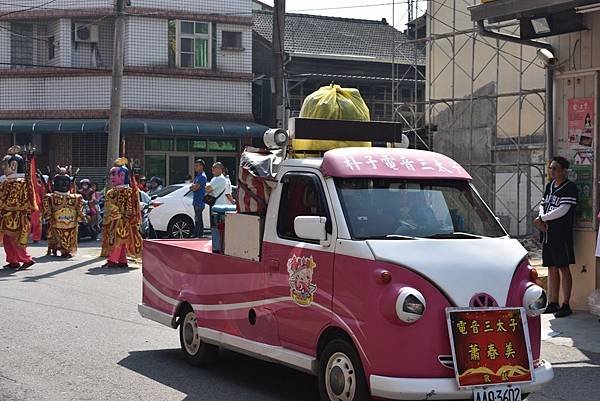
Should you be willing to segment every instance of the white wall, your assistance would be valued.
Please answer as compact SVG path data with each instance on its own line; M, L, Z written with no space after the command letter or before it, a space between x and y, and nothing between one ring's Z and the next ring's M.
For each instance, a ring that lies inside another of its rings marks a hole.
M217 69L221 71L243 73L252 73L252 27L247 26L243 26L223 24L217 24ZM242 32L242 43L243 51L227 50L221 50L222 46L222 31L231 31Z
M252 4L251 0L214 0L210 1L200 0L131 0L131 5L137 7L142 7L168 9L180 11L186 11L202 13L226 13L232 15L251 17L251 10Z
M182 112L251 114L252 109L251 82L220 81L212 80L165 78L137 76L125 76L124 81L123 108L133 109ZM22 96L0 96L0 110L65 110L108 109L110 105L110 76L92 76L88 77L21 78L0 79L0 94L26 94Z
M127 20L125 47L125 65L131 66L158 67L168 67L168 20L142 17L131 17Z
M10 68L10 65L8 65L11 61L11 37L10 32L6 29L10 29L10 22L0 22L0 68Z
M73 9L90 8L113 7L113 0L57 0L54 2L45 6L44 5L44 10L56 10ZM36 0L19 0L21 1L0 2L0 13L12 11L16 11L42 4L48 1Z
M114 24L112 19L106 19L94 24L98 26L99 32L99 40L98 44L72 42L72 66L81 68L100 67L110 68L112 65L113 41L114 35ZM94 22L91 20L75 20L74 18L73 23L80 23L88 25ZM92 52L93 46L97 46L98 56L94 56ZM96 65L94 65L93 59L95 59Z
M213 80L166 78L135 76L137 77L126 77L124 83L124 93L123 104L125 108L181 112L234 113L252 114L252 91L250 82L221 81Z

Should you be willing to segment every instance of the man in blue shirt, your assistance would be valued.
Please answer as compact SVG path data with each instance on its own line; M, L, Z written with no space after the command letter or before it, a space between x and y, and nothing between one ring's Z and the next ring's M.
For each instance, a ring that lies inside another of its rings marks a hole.
M194 164L195 177L194 178L193 183L189 188L194 192L193 197L193 204L195 215L194 237L199 238L203 238L204 227L203 218L203 211L205 207L204 199L206 191L207 178L205 172L204 174L205 162L201 159L197 159Z

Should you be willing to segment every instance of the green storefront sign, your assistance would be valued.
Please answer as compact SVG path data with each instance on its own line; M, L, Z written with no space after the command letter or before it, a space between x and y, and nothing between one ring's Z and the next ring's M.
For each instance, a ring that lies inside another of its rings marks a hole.
M594 219L593 202L593 170L591 165L575 165L572 169L575 176L574 179L578 189L578 202L576 210L576 223L593 223Z

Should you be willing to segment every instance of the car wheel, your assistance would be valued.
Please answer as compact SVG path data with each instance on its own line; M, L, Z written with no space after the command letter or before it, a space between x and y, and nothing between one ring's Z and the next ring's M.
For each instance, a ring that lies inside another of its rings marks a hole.
M218 354L218 348L214 345L204 342L199 336L196 313L188 306L183 310L179 327L180 341L181 348L188 362L195 366L206 366L215 360Z
M171 238L177 239L190 238L193 233L194 224L188 217L182 216L176 216L170 221L168 228L168 233Z
M319 360L319 369L318 378L320 395L322 401L365 401L369 399L367 384L361 362L353 346L346 341L341 339L335 339L328 343L323 352Z

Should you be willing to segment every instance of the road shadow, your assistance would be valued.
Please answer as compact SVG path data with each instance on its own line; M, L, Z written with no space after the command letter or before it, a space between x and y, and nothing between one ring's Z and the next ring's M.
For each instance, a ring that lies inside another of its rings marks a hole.
M51 278L60 274L64 273L83 267L88 266L102 260L102 258L98 257L96 258L90 259L71 265L65 267L60 269L51 271L43 274L24 277L22 281L25 282L36 282L44 279ZM34 269L40 265L39 263L42 258L35 258L36 264L31 268Z
M572 342L572 345L582 351L587 351L593 353L600 354L600 324L598 321L598 317L587 313L577 312L569 317L561 318L550 318L549 322L549 327L551 331L549 335L554 339L556 343L567 342Z
M217 361L208 368L196 368L186 362L180 349L166 349L164 350L134 351L117 364L187 395L184 401L210 401L217 400L240 401L303 401L319 399L316 377L279 365L262 361L226 350L221 350Z
M5 277L14 276L18 271L17 269L11 268L0 268L0 277Z
M108 268L104 268L100 266L96 266L98 267L93 267L89 269L85 274L90 275L111 275L124 274L132 272L138 269L137 267L133 267L131 266L127 268L115 267Z

